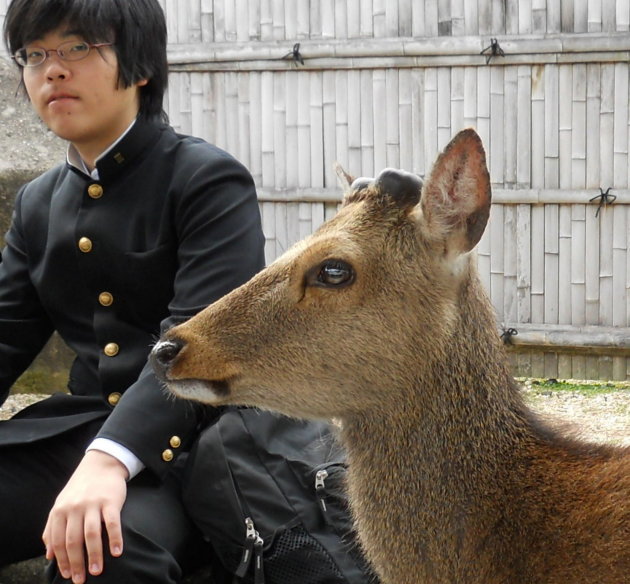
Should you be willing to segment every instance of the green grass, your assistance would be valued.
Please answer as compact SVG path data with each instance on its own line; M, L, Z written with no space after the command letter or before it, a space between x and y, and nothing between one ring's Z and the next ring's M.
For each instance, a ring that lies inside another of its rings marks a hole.
M68 375L66 371L57 371L44 368L26 370L16 382L10 392L14 394L48 394L67 391L66 387Z
M613 393L619 390L630 390L630 381L606 381L572 380L542 379L530 378L516 378L522 385L531 390L536 394L546 394L553 392L567 391L580 393L586 396L592 396L609 393Z

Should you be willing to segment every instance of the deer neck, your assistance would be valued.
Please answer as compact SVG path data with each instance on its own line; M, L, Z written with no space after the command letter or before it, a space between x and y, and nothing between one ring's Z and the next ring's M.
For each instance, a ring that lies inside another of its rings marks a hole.
M474 525L474 521L491 521L498 496L496 492L499 477L510 467L509 461L529 433L524 408L506 364L497 354L502 354L489 310L481 302L461 314L449 341L448 357L437 361L426 376L416 379L414 387L395 388L397 396L405 395L407 399L393 400L380 410L343 421L342 438L347 448L350 463L349 488L359 528L364 536L366 550L377 566L382 565L391 570L397 570L387 558L401 557L400 572L385 575L385 582L445 582L459 574L457 564L475 545L471 534L484 532L484 525ZM412 573L404 565L404 557L424 559ZM386 395L392 386L382 388Z

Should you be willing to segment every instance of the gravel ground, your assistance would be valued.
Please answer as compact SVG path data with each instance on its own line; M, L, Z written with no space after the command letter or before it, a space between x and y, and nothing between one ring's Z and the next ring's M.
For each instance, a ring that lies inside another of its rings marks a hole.
M570 430L584 439L626 445L630 445L630 385L614 388L608 392L589 395L579 391L547 391L544 387L532 385L526 382L523 388L526 398L532 408L550 420L567 424ZM43 397L29 394L12 394L0 408L0 420L8 418L21 409Z

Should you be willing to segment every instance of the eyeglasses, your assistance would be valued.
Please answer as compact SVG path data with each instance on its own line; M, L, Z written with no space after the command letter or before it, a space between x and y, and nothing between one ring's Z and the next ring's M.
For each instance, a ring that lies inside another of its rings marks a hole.
M12 57L21 67L35 67L41 65L49 57L50 53L56 52L60 59L67 61L77 61L86 58L92 48L97 48L114 45L111 43L99 43L93 44L81 41L69 41L61 44L55 49L46 49L38 47L21 48L16 51Z

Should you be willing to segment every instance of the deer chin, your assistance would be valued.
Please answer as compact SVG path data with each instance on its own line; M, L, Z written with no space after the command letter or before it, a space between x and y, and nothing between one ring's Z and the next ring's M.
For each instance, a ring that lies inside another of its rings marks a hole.
M213 405L224 402L231 392L229 380L211 380L189 379L180 379L176 380L169 380L166 384L169 391L180 398L193 400Z

